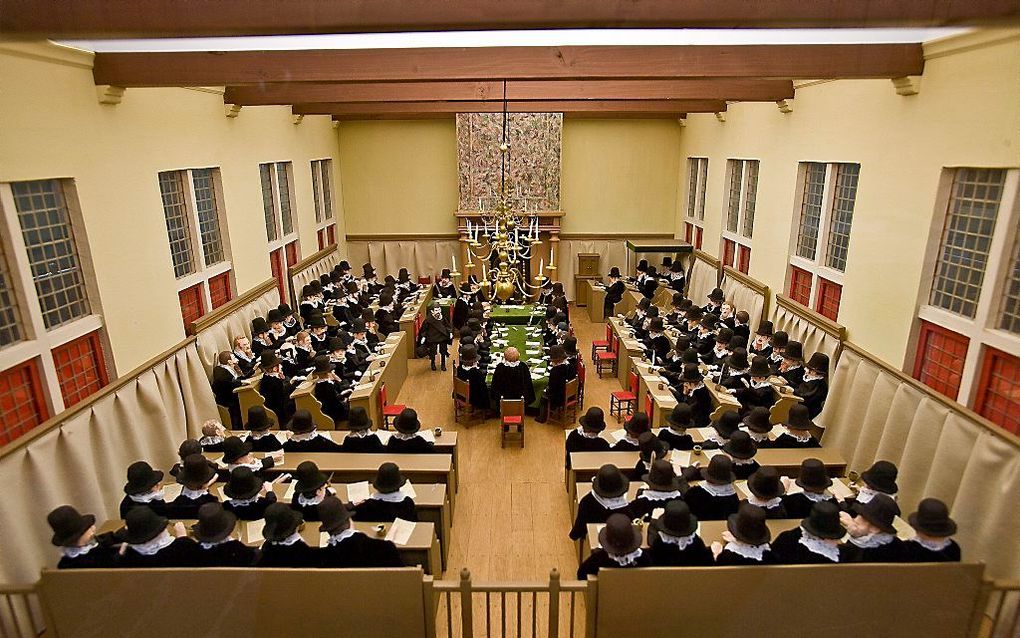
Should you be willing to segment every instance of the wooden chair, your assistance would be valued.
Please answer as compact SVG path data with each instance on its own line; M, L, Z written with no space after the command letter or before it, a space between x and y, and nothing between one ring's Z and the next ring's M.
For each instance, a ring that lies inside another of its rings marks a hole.
M606 327L606 338L603 340L594 340L592 343L592 351L591 349L592 359L594 360L597 352L607 352L612 350L613 335L611 327L607 320Z
M524 426L524 412L525 408L523 399L512 400L502 399L500 403L501 443L501 448L505 447L506 442L509 435L511 427L516 427L519 435L520 444L523 449L524 445L524 439L525 435Z
M618 352L620 343L618 339L613 339L611 334L610 339L612 343L610 350L597 352L595 356L596 372L601 379L607 371L612 375L617 374L619 357Z
M381 383L379 390L380 413L382 414L383 420L382 425L383 429L389 429L392 421L407 407L405 404L399 404L389 405L387 399L387 391L385 383Z
M564 404L558 408L550 410L549 419L561 424L572 424L577 419L578 399L578 380L575 378L567 382L565 389L565 397ZM567 420L568 411L571 417Z
M639 380L637 374L632 371L628 374L629 387L629 391L625 390L615 391L611 393L610 402L610 416L615 416L618 423L625 417L633 414L636 408L639 385Z
M453 395L455 414L455 422L459 422L462 416L473 416L474 410L470 400L470 386L468 382L460 379L454 373L453 378L454 391Z

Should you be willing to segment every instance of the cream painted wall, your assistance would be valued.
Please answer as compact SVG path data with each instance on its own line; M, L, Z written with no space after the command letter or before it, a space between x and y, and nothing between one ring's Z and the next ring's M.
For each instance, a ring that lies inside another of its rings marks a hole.
M686 157L709 157L704 249L718 256L726 190L726 158L760 159L760 167L750 275L784 293L797 184L798 161L858 162L861 168L839 319L849 329L850 339L894 365L903 363L916 306L929 232L933 218L936 195L943 166L1020 167L1020 36L1005 41L934 58L931 53L947 47L926 46L926 66L917 96L899 96L889 80L828 82L797 89L793 113L783 114L772 104L732 104L723 124L710 114L690 116L681 136L680 202L686 206ZM677 234L682 237L683 211L677 216Z
M677 176L680 169L680 125L674 120L601 120L571 119L564 119L562 151L561 205L565 213L562 224L564 233L592 233L601 234L638 232L671 234L674 230L677 201Z
M309 160L332 157L335 171L339 163L336 138L328 117L308 117L295 126L286 107L244 107L237 118L225 118L221 92L183 89L128 89L119 105L99 105L91 73L91 56L49 45L0 45L0 123L0 182L60 177L74 179L87 231L114 361L121 374L181 341L184 337L157 179L161 170L219 166L237 292L243 292L270 277L258 163L270 161L293 161L297 221L303 256L317 251ZM342 189L335 178L338 239L343 240Z
M339 128L340 174L344 190L344 209L348 235L456 233L456 223L454 215L458 202L457 158L455 123L453 119L436 120L362 121L340 123Z

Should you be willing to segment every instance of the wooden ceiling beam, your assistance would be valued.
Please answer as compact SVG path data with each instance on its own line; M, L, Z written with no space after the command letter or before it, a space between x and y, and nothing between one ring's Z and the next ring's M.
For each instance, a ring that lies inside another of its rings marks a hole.
M922 74L923 56L921 44L843 44L837 45L596 46L386 49L201 52L98 53L94 60L95 84L127 87L160 86L208 86L286 82L365 82L450 80L576 79L757 78L811 79L828 78L891 78Z
M795 93L792 80L724 79L682 79L673 80L512 81L507 83L507 98L514 101L533 100L644 100L709 99L739 101L776 101L793 98ZM464 82L358 83L280 83L257 85L227 86L224 97L224 102L243 106L280 105L313 102L403 102L426 101L473 101L502 100L504 86L498 81Z
M547 101L510 101L507 105L509 112L609 113L672 114L695 112L722 112L726 110L726 102L721 100L676 100L664 101L642 100L551 100ZM410 115L476 113L498 113L503 111L503 103L498 101L484 102L474 101L470 102L405 102L383 103L307 103L295 104L292 108L294 115L331 115L341 117L380 115Z
M755 28L840 27L932 27L1016 23L1020 17L1020 4L1015 0L776 0L541 0L446 0L430 2L415 0L123 0L21 0L5 3L0 16L0 35L9 38L144 38L464 30L583 28Z

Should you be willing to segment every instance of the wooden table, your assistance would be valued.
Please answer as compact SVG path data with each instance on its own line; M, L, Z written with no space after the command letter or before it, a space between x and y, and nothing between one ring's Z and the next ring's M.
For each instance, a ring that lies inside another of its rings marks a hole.
M587 279L581 286L586 289L587 301L587 313L592 323L601 323L605 321L604 308L606 293L605 287L599 279Z
M432 293L433 289L430 284L419 289L420 291L411 303L405 306L405 311L399 321L399 330L405 333L409 337L405 343L405 348L408 359L416 358L415 351L417 337L416 328L416 323L418 316L426 312L432 299Z
M632 361L632 369L638 374L639 382L639 390L638 394L639 402L638 409L651 408L649 419L652 428L665 427L665 421L678 402L670 389L670 384L662 379L657 373L651 372L650 367L642 361Z
M452 455L453 479L453 490L459 490L459 458L458 435L457 431L443 430L439 436L435 437L435 449L437 454L448 454ZM347 430L330 433L331 439L338 443L342 444L348 434ZM380 436L387 437L391 435L391 431L380 430L376 429L376 433Z
M616 316L609 320L615 338L621 342L618 351L618 378L623 389L629 390L629 375L633 360L643 358L644 348L640 342L632 337L629 327L625 325L623 321Z
M385 353L392 353L387 357L379 357L371 362L353 393L349 397L350 408L361 407L365 409L374 425L382 426L382 415L379 395L381 387L385 384L388 402L395 402L407 374L407 341L412 340L406 332L395 332L388 335L383 349Z

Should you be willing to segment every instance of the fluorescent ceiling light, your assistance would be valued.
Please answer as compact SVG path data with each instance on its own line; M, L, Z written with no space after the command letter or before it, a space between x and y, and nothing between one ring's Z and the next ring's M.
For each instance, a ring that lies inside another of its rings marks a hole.
M879 29L622 29L424 32L240 37L118 40L62 40L60 44L97 52L145 52L337 49L381 49L453 47L627 45L711 45L907 43L922 42L970 30L961 28L883 28Z

